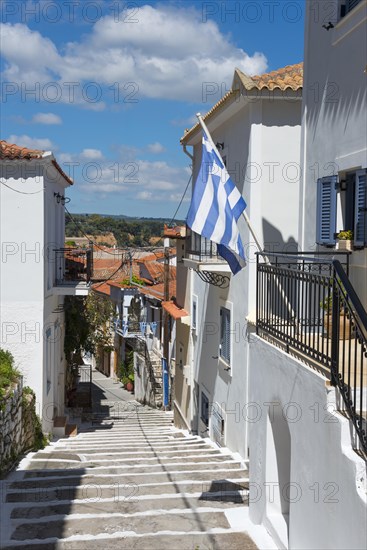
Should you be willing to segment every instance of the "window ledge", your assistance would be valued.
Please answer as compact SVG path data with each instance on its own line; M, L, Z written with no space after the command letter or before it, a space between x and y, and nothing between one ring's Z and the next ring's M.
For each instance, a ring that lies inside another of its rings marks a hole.
M232 377L232 369L230 364L224 359L220 356L218 358L218 364L220 368L226 372L228 376Z

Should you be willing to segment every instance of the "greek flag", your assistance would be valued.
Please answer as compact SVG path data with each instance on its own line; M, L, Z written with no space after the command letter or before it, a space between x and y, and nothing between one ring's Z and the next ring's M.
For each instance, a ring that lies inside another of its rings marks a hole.
M228 263L234 275L241 270L245 263L245 255L237 224L237 220L246 207L246 203L242 196L231 179L218 152L203 130L202 149L202 157L200 169L197 177L187 218L187 225L196 233L216 243L218 252Z

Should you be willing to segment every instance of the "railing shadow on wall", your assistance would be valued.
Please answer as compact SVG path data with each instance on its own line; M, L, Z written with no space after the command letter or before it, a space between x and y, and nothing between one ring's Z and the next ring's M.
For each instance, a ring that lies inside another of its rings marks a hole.
M355 449L367 453L366 419L367 411L367 315L349 279L349 254L332 252L320 253L299 252L286 254L282 253L257 253L256 331L258 335L264 337L269 336L283 343L288 353L295 349L300 359L318 365L329 377L332 385L339 388L341 398L338 410L347 414L352 422L353 430L352 437Z

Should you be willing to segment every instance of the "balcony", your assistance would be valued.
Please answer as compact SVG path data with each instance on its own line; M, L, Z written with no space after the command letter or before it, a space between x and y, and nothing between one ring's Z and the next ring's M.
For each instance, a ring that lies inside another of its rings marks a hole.
M76 248L62 248L53 250L54 256L55 273L54 288L55 294L68 295L87 295L89 292L93 268L93 250L89 249L85 250Z
M282 348L324 375L337 388L340 399L338 409L350 418L355 449L367 454L367 315L348 277L348 255L329 253L301 253L297 254L257 254L256 332L259 336Z
M186 245L186 251L184 260L184 265L189 268L192 268L197 271L217 272L224 273L230 273L230 269L227 261L218 254L216 243L213 242L206 238L201 236L187 228Z

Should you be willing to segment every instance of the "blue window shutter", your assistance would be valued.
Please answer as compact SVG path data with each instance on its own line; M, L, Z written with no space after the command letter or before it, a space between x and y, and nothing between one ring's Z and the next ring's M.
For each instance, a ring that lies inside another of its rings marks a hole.
M336 220L337 192L336 188L337 180L337 175L320 178L317 181L317 215L316 238L316 243L326 246L333 246L336 242L335 234L336 230Z
M367 244L367 176L366 178L367 170L360 170L356 172L355 189L355 209L354 232L354 246L363 247Z
M347 9L347 14L350 11L359 4L361 0L347 0L347 5L346 3Z

